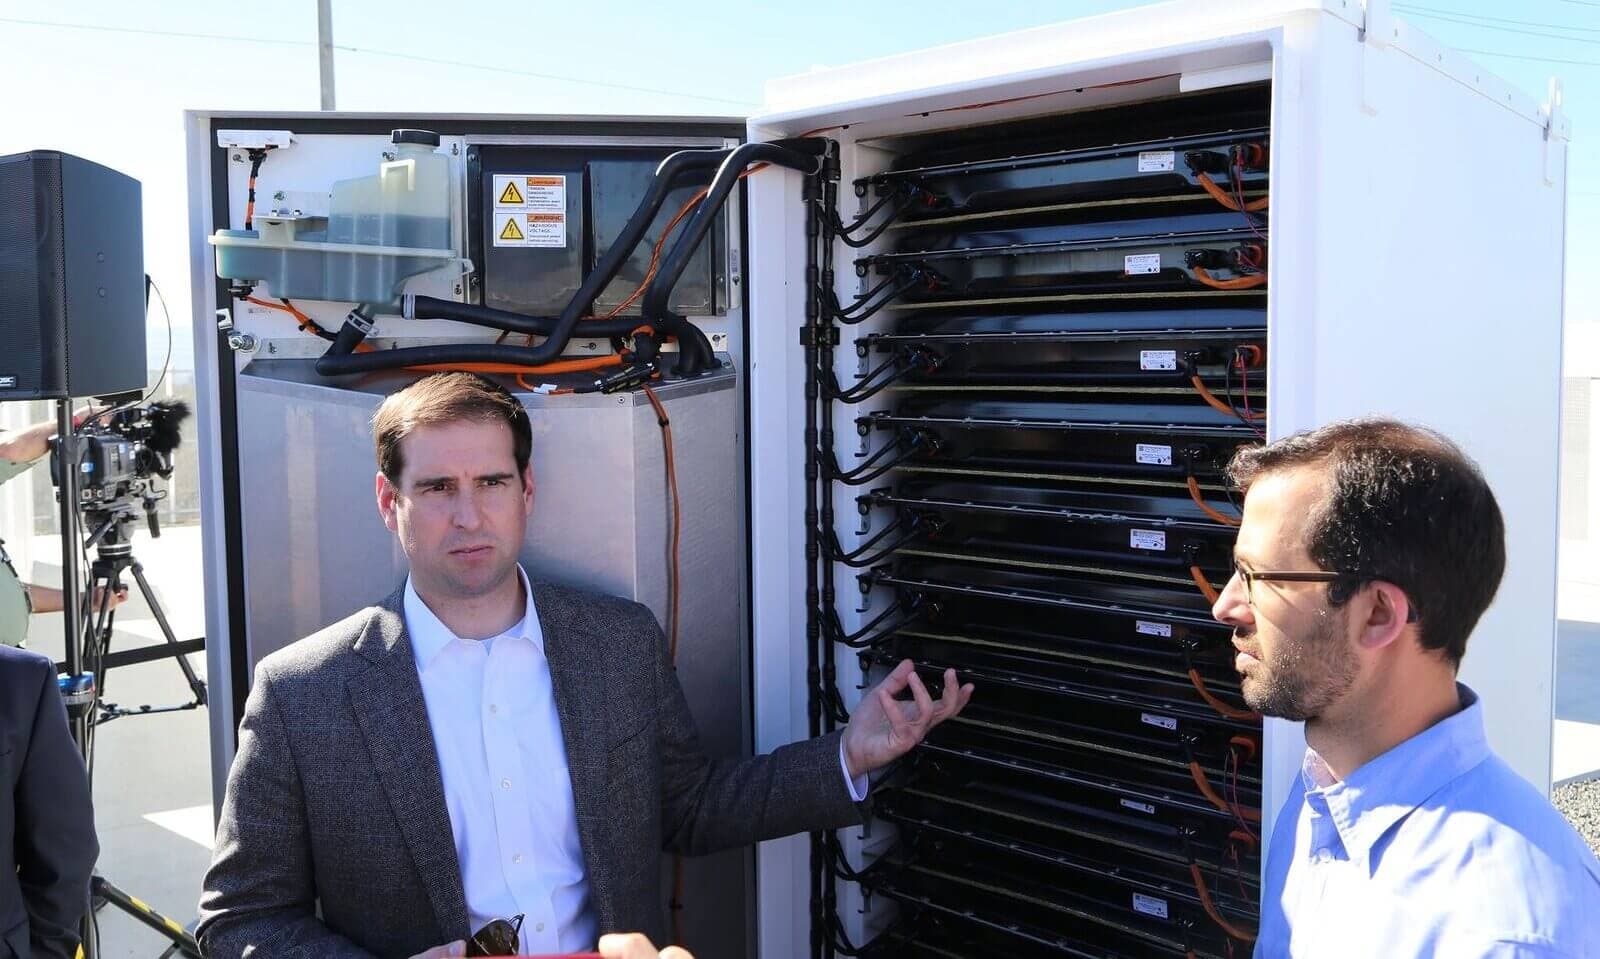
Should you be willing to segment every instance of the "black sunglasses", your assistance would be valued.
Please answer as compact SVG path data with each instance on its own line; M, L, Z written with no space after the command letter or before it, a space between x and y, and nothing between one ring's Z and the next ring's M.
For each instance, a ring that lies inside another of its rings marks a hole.
M486 923L478 932L472 935L467 944L466 955L477 957L493 957L516 956L520 950L519 934L524 918L522 913L510 919L499 918Z

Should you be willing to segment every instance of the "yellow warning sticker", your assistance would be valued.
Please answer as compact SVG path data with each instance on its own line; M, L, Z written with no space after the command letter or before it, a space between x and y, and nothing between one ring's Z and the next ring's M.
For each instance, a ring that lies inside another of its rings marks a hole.
M495 174L492 181L493 213L493 246L500 247L566 248L567 243L567 200L565 175L519 173L515 174Z

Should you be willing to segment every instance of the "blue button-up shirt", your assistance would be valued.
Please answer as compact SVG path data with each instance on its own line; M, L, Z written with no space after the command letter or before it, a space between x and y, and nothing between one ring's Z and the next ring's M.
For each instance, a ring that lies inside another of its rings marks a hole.
M1336 781L1317 753L1308 749L1303 768L1276 822L1265 872L1261 925L1254 956L1305 959L1365 957L1539 957L1600 957L1600 865L1575 831L1538 791L1489 750L1477 694L1458 684L1463 709Z

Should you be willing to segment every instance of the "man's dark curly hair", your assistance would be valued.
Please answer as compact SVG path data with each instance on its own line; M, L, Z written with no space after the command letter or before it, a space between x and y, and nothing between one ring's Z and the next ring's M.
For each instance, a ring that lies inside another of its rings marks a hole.
M1313 518L1308 549L1317 566L1341 575L1329 588L1329 603L1339 607L1372 581L1383 580L1402 589L1419 616L1420 644L1441 652L1459 667L1469 636L1498 589L1505 566L1504 522L1497 501L1477 465L1452 442L1435 432L1388 419L1374 418L1342 422L1287 437L1269 445L1240 448L1227 469L1229 478L1244 492L1263 475L1310 468L1327 476L1329 491Z

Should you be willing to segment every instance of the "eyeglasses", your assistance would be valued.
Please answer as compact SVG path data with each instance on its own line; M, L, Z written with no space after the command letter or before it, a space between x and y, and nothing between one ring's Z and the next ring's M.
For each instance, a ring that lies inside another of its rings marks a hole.
M524 919L524 914L519 914L511 919L494 919L487 923L468 940L466 956L481 957L493 957L516 956L519 951L519 932Z
M1254 606L1253 587L1255 581L1307 582L1331 583L1339 579L1339 574L1325 570L1309 571L1250 571L1235 561L1233 565L1234 574L1241 580L1245 588L1248 603Z
M1239 577L1245 588L1248 603L1254 607L1253 587L1254 581L1330 583L1341 579L1341 574L1324 570L1308 571L1252 571L1245 568L1235 561L1233 565L1234 574ZM1421 618L1414 604L1408 604L1408 612L1407 623L1416 623Z

